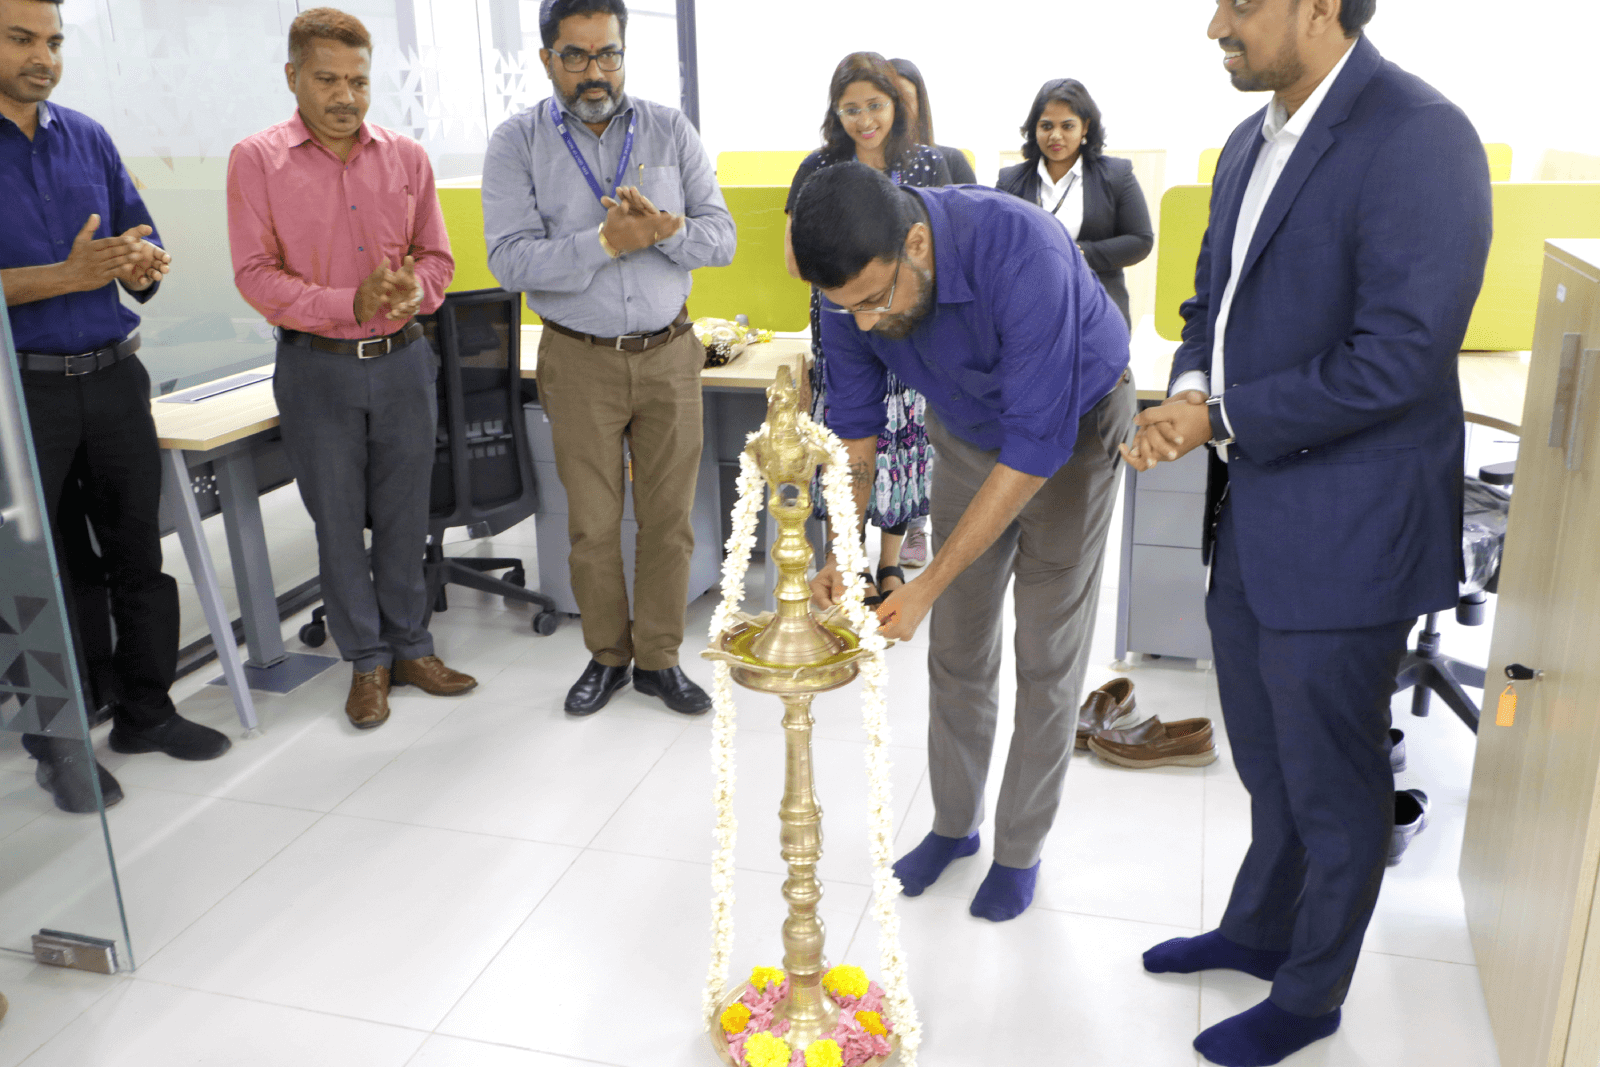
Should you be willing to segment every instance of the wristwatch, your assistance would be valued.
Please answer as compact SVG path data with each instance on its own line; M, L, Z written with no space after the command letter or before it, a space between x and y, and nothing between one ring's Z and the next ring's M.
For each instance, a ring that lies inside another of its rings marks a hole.
M1227 446L1234 444L1234 438L1223 415L1222 403L1223 399L1221 395L1209 397L1206 403L1212 436L1212 444L1218 446Z

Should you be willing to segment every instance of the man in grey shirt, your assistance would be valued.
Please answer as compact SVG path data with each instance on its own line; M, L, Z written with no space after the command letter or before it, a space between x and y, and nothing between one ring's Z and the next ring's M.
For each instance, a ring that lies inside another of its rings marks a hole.
M571 580L592 660L566 697L566 712L582 716L598 711L631 676L637 691L659 697L674 711L698 715L711 700L678 666L694 540L690 520L702 444L701 349L690 328L686 308L693 268L731 263L736 231L698 134L680 111L624 94L627 9L621 0L545 0L541 7L542 58L555 95L500 125L489 142L481 191L489 267L503 288L526 293L528 304L545 322L538 353L538 387L551 428L559 478L568 496ZM625 437L631 462L633 504L638 527L632 613L622 558Z

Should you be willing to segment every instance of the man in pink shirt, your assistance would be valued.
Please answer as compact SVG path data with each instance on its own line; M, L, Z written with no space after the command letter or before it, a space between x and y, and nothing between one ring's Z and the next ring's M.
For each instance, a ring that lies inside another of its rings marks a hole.
M439 661L423 621L427 602L423 566L435 439L437 362L414 314L438 309L454 268L429 159L417 141L363 122L370 98L371 39L359 20L333 8L303 11L291 25L286 76L299 108L289 120L245 139L231 153L228 176L229 231L236 284L243 297L276 328L278 343L274 388L285 445L308 512L315 522L328 627L355 674L345 712L356 728L376 728L388 719L388 687L409 683L437 696L464 693L477 683ZM370 566L362 533L366 524L373 528Z

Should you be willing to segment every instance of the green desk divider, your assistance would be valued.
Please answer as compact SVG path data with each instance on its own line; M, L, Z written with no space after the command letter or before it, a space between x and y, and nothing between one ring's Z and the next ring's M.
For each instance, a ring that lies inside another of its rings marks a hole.
M785 264L783 241L786 218L783 209L788 189L784 187L734 187L722 189L738 230L738 248L732 265L722 268L705 268L695 271L689 305L691 315L730 318L744 312L753 326L786 331L804 330L809 324L809 286L789 276ZM439 197L457 268L449 291L481 289L499 285L488 268L482 217L481 192L477 189L439 189ZM537 324L540 319L524 306L523 323Z
M738 246L732 265L720 268L703 268L694 272L694 286L688 303L691 317L708 316L730 319L743 312L752 326L783 331L801 331L809 325L809 285L791 277L786 268L783 238L787 219L783 209L789 189L785 186L727 187L722 190L738 228Z
M1522 351L1531 349L1545 242L1550 239L1600 238L1600 183L1494 183L1493 188L1494 234L1481 292L1461 348L1471 351ZM1174 186L1162 199L1158 248L1156 328L1159 335L1170 341L1181 340L1180 304L1194 294L1194 270L1208 217L1210 185Z

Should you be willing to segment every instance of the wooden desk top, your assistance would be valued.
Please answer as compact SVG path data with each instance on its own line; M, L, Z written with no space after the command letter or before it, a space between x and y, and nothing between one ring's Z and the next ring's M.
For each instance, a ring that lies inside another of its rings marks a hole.
M702 373L703 385L708 388L764 390L772 384L779 366L788 365L792 372L809 357L810 345L808 340L789 338L777 338L764 344L751 345L737 358L726 366L705 369ZM523 378L536 378L539 340L542 332L542 327L524 325L522 329L521 364Z
M1462 352L1459 358L1459 374L1466 421L1518 434L1523 408L1529 357L1528 352ZM1155 331L1152 317L1147 317L1133 335L1130 364L1140 400L1164 400L1176 344L1162 339Z
M155 419L160 448L200 452L209 451L277 426L278 416L270 379L192 404L152 402L151 409ZM809 341L792 339L776 339L765 344L750 346L740 357L724 367L705 369L703 383L708 388L762 390L770 386L780 364L795 368L809 356ZM522 342L522 377L535 378L540 326L524 326Z

